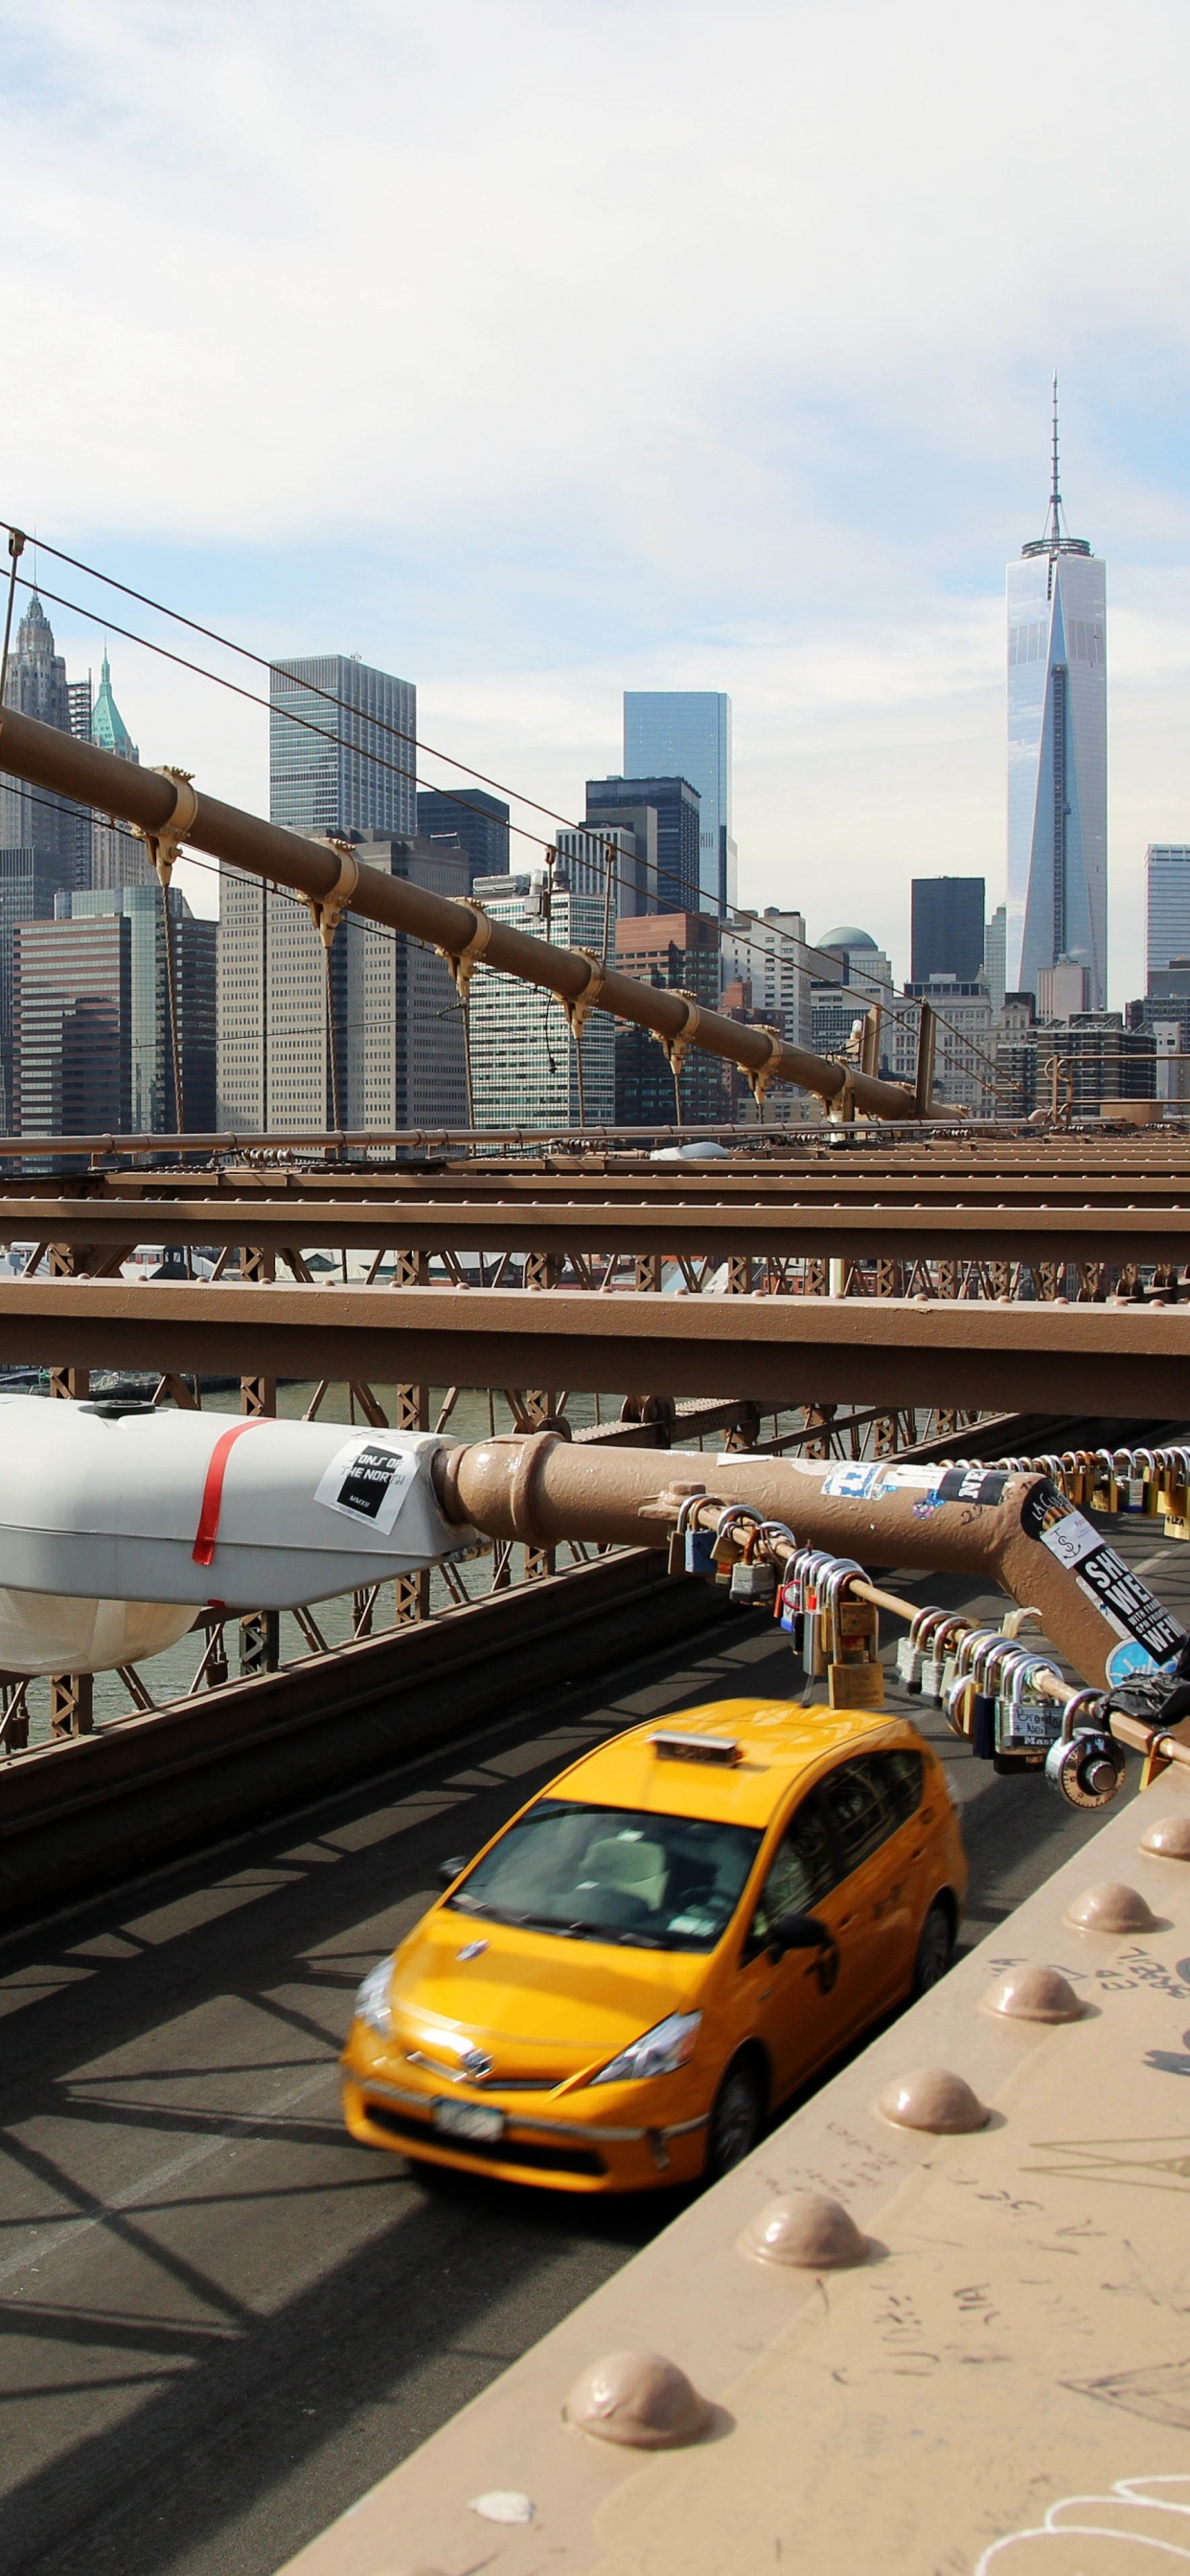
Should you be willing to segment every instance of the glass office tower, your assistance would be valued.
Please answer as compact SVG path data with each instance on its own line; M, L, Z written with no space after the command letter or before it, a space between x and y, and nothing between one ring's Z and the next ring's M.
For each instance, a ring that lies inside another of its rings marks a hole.
M627 691L624 695L624 776L631 779L657 776L685 778L699 793L701 800L698 893L699 908L721 918L737 903L736 846L732 837L731 702L725 693L692 691L648 692Z
M1086 968L1089 1008L1106 1007L1107 908L1105 568L1085 542L1065 534L1058 481L1058 439L1055 383L1051 493L1046 534L1026 544L1007 576L1008 642L1008 847L1007 978L1009 989L1037 992L1040 973L1068 956Z
M297 832L339 835L361 830L412 836L418 829L415 765L416 693L413 685L346 655L329 655L296 659L274 666L270 683L270 819Z
M1147 927L1146 964L1148 977L1168 969L1174 958L1190 958L1190 845L1149 845L1146 852Z

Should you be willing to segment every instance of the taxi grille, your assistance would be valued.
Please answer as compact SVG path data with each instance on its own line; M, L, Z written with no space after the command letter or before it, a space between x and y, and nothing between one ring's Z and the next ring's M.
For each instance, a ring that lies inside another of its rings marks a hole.
M396 2136L439 2146L455 2154L482 2162L518 2165L530 2170L569 2172L598 2178L606 2172L605 2162L594 2150L510 2139L478 2140L433 2132L428 2123L367 2100L364 2109L369 2122Z

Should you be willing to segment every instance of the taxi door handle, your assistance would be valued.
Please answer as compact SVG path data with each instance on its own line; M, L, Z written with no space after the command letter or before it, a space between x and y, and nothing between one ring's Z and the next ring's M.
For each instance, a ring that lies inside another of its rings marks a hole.
M909 1858L911 1862L917 1862L923 1858L927 1846L923 1843L910 1851Z
M838 1919L838 1931L844 1931L852 1925L856 1919L854 1913L850 1913L846 1916Z

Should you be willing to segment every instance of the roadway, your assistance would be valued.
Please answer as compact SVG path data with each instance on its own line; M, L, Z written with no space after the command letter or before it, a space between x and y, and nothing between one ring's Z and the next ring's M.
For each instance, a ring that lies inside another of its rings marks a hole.
M9 2437L0 2448L0 2564L14 2576L266 2576L607 2277L666 2220L668 2203L598 2204L448 2177L428 2183L348 2142L338 2123L335 2059L358 1978L421 1910L445 1854L475 1845L576 1750L618 1725L743 1687L784 1694L793 1668L772 1624L749 1618L694 1652L634 1665L611 1695L570 1684L511 1713L506 1724L0 1944L7 2145L0 2173L0 2385ZM931 1711L921 1721L951 1759L974 1870L967 1939L982 1938L1100 1823L1059 1804L1039 1780L1001 1781L976 1764ZM1187 1617L1190 1551L1163 1545L1150 1523L1127 1546L1166 1598ZM942 1578L927 1596L957 1603L963 1586Z

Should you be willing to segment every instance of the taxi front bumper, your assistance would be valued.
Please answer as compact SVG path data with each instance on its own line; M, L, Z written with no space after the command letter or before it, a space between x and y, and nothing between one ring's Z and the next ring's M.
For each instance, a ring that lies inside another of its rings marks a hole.
M524 2094L502 2095L496 2090L440 2093L400 2086L346 2064L343 2091L344 2118L351 2134L363 2143L458 2170L487 2172L503 2178L574 2191L636 2190L695 2180L702 2170L707 2112L662 2124L590 2119L577 2106L571 2117L527 2106ZM438 2105L463 2105L499 2116L500 2134L488 2137L463 2137L435 2126Z

